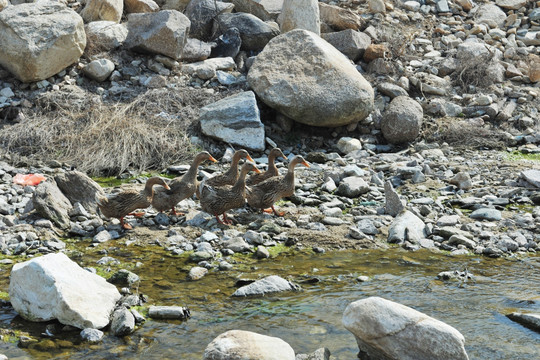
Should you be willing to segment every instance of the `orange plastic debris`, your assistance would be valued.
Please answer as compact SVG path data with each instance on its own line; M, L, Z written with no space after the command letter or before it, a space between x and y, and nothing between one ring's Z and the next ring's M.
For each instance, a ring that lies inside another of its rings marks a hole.
M14 178L13 179L13 183L16 184L24 186L29 185L33 186L37 185L41 182L46 179L44 175L40 174L16 174Z

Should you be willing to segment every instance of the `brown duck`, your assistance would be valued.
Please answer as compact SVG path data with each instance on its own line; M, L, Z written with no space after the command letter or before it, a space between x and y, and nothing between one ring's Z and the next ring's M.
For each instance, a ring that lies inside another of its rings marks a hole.
M171 209L171 215L177 215L175 206L181 201L192 196L195 192L198 186L197 178L198 168L201 163L207 160L217 162L208 152L204 151L197 154L193 160L189 170L183 176L174 178L169 184L170 189L166 189L163 187L159 187L155 189L155 193L152 202L152 206L157 210L161 212Z
M240 159L245 158L250 161L254 162L249 153L246 150L242 149L235 152L232 158L231 165L228 171L222 174L213 177L206 180L206 186L219 187L227 185L234 185L239 177L238 162L239 164Z
M252 162L246 162L242 167L236 183L233 185L226 185L218 187L208 185L206 180L200 184L200 203L203 210L204 211L215 216L219 223L224 224L231 224L232 222L227 218L226 211L244 206L246 193L245 182L246 175L251 171L260 172ZM223 216L223 223L219 217L221 213Z
M143 190L129 189L108 197L101 197L98 202L98 206L104 216L111 218L119 218L121 225L124 229L132 229L131 225L124 223L124 217L136 209L147 208L151 204L154 194L153 185L161 185L168 190L169 187L165 181L165 180L159 177L152 177L147 180Z
M284 197L292 196L294 194L295 186L294 169L297 164L301 164L307 167L311 167L302 156L298 155L291 160L289 164L287 174L283 176L278 176L272 177L256 185L247 188L246 193L246 198L249 205L254 208L269 212L269 210L263 210L270 207L276 216L283 216L285 213L278 213L274 207L274 203Z
M246 179L246 186L252 186L257 184L272 177L280 175L275 163L275 159L279 157L286 159L286 158L281 149L277 148L273 148L270 152L268 156L268 166L267 170L263 173L253 175Z

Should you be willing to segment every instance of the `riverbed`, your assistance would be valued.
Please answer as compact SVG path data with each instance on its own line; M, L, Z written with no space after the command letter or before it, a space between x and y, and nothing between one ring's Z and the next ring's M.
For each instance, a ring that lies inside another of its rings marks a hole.
M332 251L321 254L310 252L284 252L271 259L256 260L248 256L234 258L235 268L230 271L211 270L202 280L187 281L187 271L193 264L184 257L171 256L158 246L144 247L132 246L110 246L108 254L121 261L121 267L129 267L142 278L137 292L150 296L148 304L188 306L193 317L185 321L159 321L150 319L132 335L122 338L106 335L103 342L97 345L80 344L75 332L58 334L53 346L43 349L20 349L15 342L0 342L0 352L12 359L100 359L111 358L134 359L201 359L206 345L221 333L231 329L242 329L282 338L299 353L309 353L321 347L328 347L338 360L356 359L357 347L354 337L341 324L342 313L349 303L370 296L379 296L411 307L453 326L463 334L470 359L532 359L540 353L540 334L511 321L504 315L513 312L540 312L540 256L491 259L479 256L455 256L427 251L407 252L401 249ZM300 284L302 291L255 298L231 298L237 279L254 279L276 274ZM38 337L44 332L46 324L31 324L22 320L9 308L0 308L0 326L5 329L14 328L25 330ZM466 270L475 277L466 281L443 281L436 279L440 271ZM101 255L95 250L81 257L72 256L81 266L95 266L95 262ZM7 291L7 276L3 276L0 283L2 291ZM368 281L359 281L358 276L368 276ZM2 275L10 272L2 265Z

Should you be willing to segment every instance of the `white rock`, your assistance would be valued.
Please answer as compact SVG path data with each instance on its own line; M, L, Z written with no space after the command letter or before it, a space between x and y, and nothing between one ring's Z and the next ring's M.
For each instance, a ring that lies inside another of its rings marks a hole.
M110 75L114 71L115 67L114 63L110 60L106 59L97 59L99 60L94 60L84 67L83 71L85 75L99 82L105 81Z
M20 80L24 82L39 81L53 76L78 60L85 48L86 42L83 19L74 11L59 2L41 2L14 6L9 6L0 12L0 64Z
M24 318L31 321L47 321L56 319L63 324L81 328L103 328L109 324L109 317L121 296L116 287L101 277L85 270L62 253L45 255L22 263L14 265L11 274L9 288L10 300L15 310Z
M310 31L320 36L320 19L318 1L316 0L284 0L282 10L277 20L281 31L283 33L296 29L302 29Z
M406 306L378 297L371 297L354 302L348 305L343 315L342 323L356 338L360 351L367 353L370 358L385 359L416 360L420 359L441 360L469 360L464 347L465 339L459 331L447 324Z
M203 360L295 360L295 353L291 346L280 338L272 337L242 330L230 330L216 337L206 348L204 353Z
M231 296L240 296L263 295L269 293L287 291L296 291L300 289L300 286L295 284L280 277L276 275L271 275L247 285L241 287L234 292Z
M9 5L10 5L9 1L7 0L0 0L0 11L1 11Z
M342 154L347 154L353 151L361 150L362 149L362 145L359 139L348 137L343 137L338 140L337 147Z
M235 60L230 57L224 58L213 58L198 62L190 64L183 65L181 69L183 73L191 75L195 75L200 78L205 80L213 78L216 74L216 70L222 70L229 71L236 68Z
M217 138L223 141L262 152L265 148L265 137L264 126L260 119L260 115L254 94L251 90L228 97L202 108L200 114L200 118L201 130L205 135Z
M371 86L356 69L349 59L327 42L315 34L305 30L297 29L273 38L256 58L248 73L248 83L255 92L266 104L295 121L314 126L339 126L363 120L372 111L374 93Z

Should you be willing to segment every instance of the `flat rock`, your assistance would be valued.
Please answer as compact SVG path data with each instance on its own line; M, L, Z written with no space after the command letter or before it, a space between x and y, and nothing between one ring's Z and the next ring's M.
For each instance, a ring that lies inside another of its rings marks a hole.
M314 126L338 126L360 121L369 115L373 107L374 92L370 85L343 54L315 34L305 30L294 30L273 38L256 58L248 73L248 83L263 102L295 121Z
M148 310L148 316L155 319L176 319L183 320L190 317L189 309L179 306L150 306Z
M529 328L538 332L540 332L540 314L530 313L527 314L523 313L516 312L506 315L508 318Z
M465 339L459 331L449 325L411 308L379 297L370 297L349 304L343 314L342 323L356 338L360 353L364 356L374 359L392 359L415 360L420 359L443 360L451 359L458 360L469 360L464 347Z
M232 0L236 12L250 13L254 15L264 21L275 21L280 13L283 6L283 0Z
M470 218L475 219L491 221L498 221L502 219L502 216L501 211L491 208L479 208L481 209L474 210L469 216Z
M264 295L270 293L288 291L296 291L300 290L300 286L284 279L276 275L271 275L245 286L243 286L236 290L231 296L249 296Z
M238 330L230 330L215 338L205 349L203 357L204 360L295 360L295 353L291 346L280 338L268 336L248 331Z
M532 169L527 169L529 170L525 170L520 173L520 177L532 185L538 188L540 188L540 170Z
M90 328L103 328L109 324L109 317L121 296L115 286L109 283L105 279L82 268L62 253L55 253L42 256L14 265L11 274L9 288L10 300L16 312L25 319L31 321L47 321L56 319L63 324L73 326L81 329Z
M261 151L265 149L265 137L264 126L261 121L258 107L256 102L255 95L252 91L247 91L223 99L206 106L201 109L199 118L202 132L206 135L216 138L228 143L235 144L250 149Z

